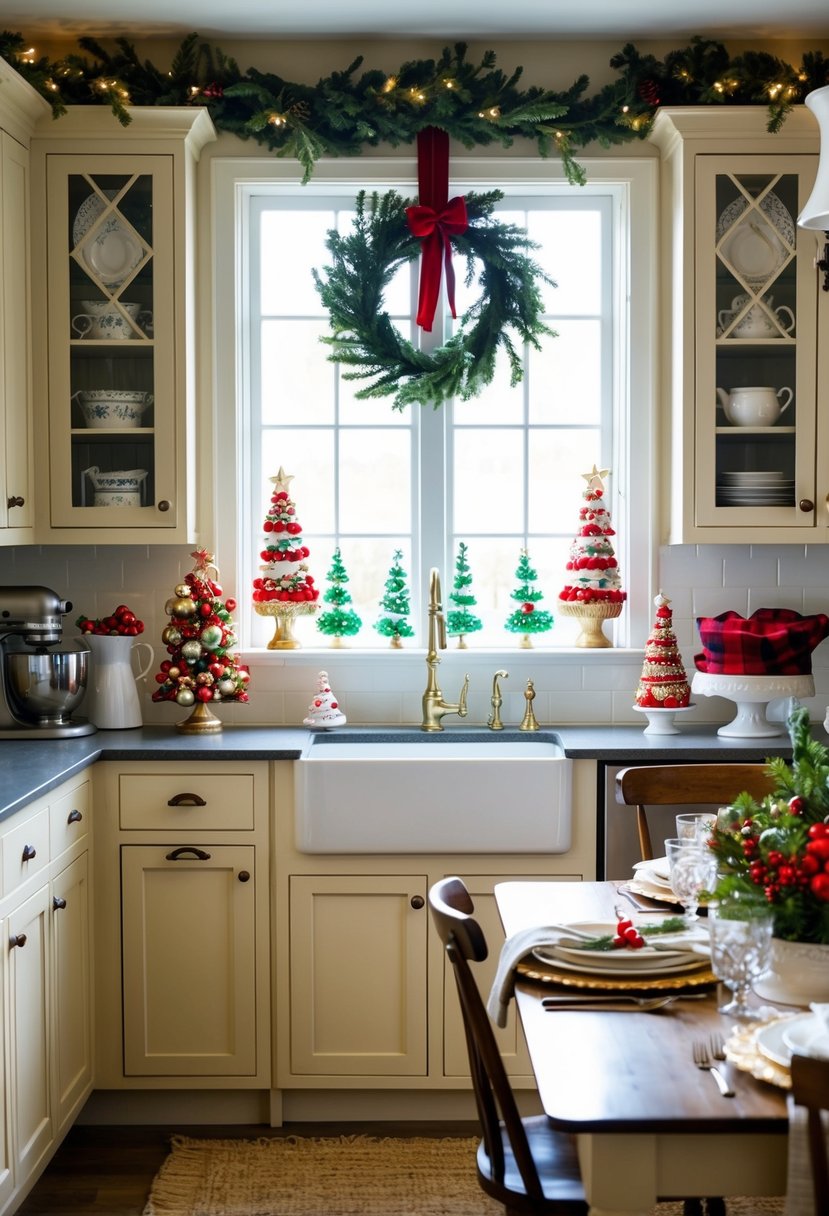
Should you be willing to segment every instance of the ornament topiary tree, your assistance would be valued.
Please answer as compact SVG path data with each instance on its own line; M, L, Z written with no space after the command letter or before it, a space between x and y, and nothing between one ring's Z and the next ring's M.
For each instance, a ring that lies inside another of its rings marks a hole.
M317 621L318 630L331 638L331 647L343 646L343 637L353 636L360 630L362 620L353 608L347 607L351 602L351 595L345 587L349 580L339 546L334 551L331 567L327 575L330 585L323 595L323 601L332 607L320 615Z
M615 535L605 497L604 481L609 475L609 469L598 470L595 464L590 472L582 475L587 484L583 492L584 503L579 512L579 529L571 544L566 565L567 581L559 594L559 609L562 614L577 618L581 629L575 645L583 647L608 647L612 644L602 631L602 621L620 616L627 595L622 589L618 563L611 538Z
M394 648L401 648L402 638L414 636L414 631L406 618L410 612L410 594L407 586L406 575L401 564L402 550L395 550L385 585L385 591L380 604L385 613L375 624L375 629L383 636L390 638L390 645Z
M545 610L538 611L535 605L543 599L543 593L535 587L537 572L531 566L527 550L522 549L515 575L520 584L510 593L510 597L520 605L507 619L504 626L509 632L522 634L521 647L532 648L531 635L546 632L552 628L554 621L552 614Z
M469 610L477 603L475 596L471 593L472 576L467 558L467 545L463 542L459 542L458 553L456 558L453 588L448 597L450 603L456 606L447 613L447 632L452 636L459 636L458 648L466 648L465 636L482 628L482 621Z
M264 546L261 552L260 576L253 580L253 608L259 615L276 617L275 635L268 644L268 649L295 648L301 644L292 635L293 619L298 615L310 614L316 611L319 594L305 560L309 555L309 549L303 542L302 529L289 488L293 477L280 468L276 476L271 478L274 488L263 525Z
M175 594L164 605L170 621L161 634L170 657L162 662L155 678L159 686L153 694L152 701L171 701L183 707L194 707L191 716L177 726L182 732L197 733L220 730L223 723L209 711L212 704L231 701L248 702L249 670L231 650L237 643L231 614L237 604L231 597L222 603L222 589L217 580L219 575L208 550L197 550L190 555L196 559L196 566L175 589Z

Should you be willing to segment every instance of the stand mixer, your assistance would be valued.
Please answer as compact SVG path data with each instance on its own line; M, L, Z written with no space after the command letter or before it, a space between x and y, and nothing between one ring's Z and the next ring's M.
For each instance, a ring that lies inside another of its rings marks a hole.
M71 720L70 714L80 704L86 689L89 655L87 650L48 650L61 642L63 634L62 619L72 608L71 602L62 600L54 591L42 586L0 587L0 738L21 738L24 734L47 739L86 735L95 731L96 727L84 719Z

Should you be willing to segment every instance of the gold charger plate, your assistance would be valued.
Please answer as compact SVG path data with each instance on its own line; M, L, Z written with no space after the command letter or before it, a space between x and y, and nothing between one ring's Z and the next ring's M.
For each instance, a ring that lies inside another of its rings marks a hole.
M709 967L705 966L679 974L664 975L647 978L643 975L636 979L615 978L592 974L558 971L551 966L541 966L537 963L520 962L515 969L521 978L547 984L553 984L571 988L645 993L705 987L718 983L716 977Z
M789 1068L764 1054L758 1042L758 1034L767 1027L790 1020L798 1014L786 1014L781 1016L735 1028L727 1039L724 1048L726 1059L733 1063L741 1071L748 1072L757 1079L787 1090L791 1088L791 1078Z

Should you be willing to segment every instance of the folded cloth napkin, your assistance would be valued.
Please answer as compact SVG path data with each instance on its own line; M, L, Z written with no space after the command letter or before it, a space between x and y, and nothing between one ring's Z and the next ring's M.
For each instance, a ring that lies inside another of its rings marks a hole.
M566 934L558 927L537 926L522 930L508 938L502 947L498 965L486 1007L490 1017L500 1028L506 1026L508 1007L514 994L515 968L525 958L532 953L535 947L556 945Z
M713 618L698 618L697 623L704 652L695 656L697 670L713 674L776 675L809 675L812 669L811 652L829 634L829 616L821 614L806 617L793 610L760 608L747 619L732 610Z

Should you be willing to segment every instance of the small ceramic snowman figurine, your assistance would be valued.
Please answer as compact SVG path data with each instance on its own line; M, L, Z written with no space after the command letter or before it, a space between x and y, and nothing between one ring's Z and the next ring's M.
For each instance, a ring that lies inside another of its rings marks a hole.
M344 725L347 719L341 711L329 685L327 671L320 671L318 677L317 692L309 708L308 714L303 721L304 726L314 729L328 729Z

